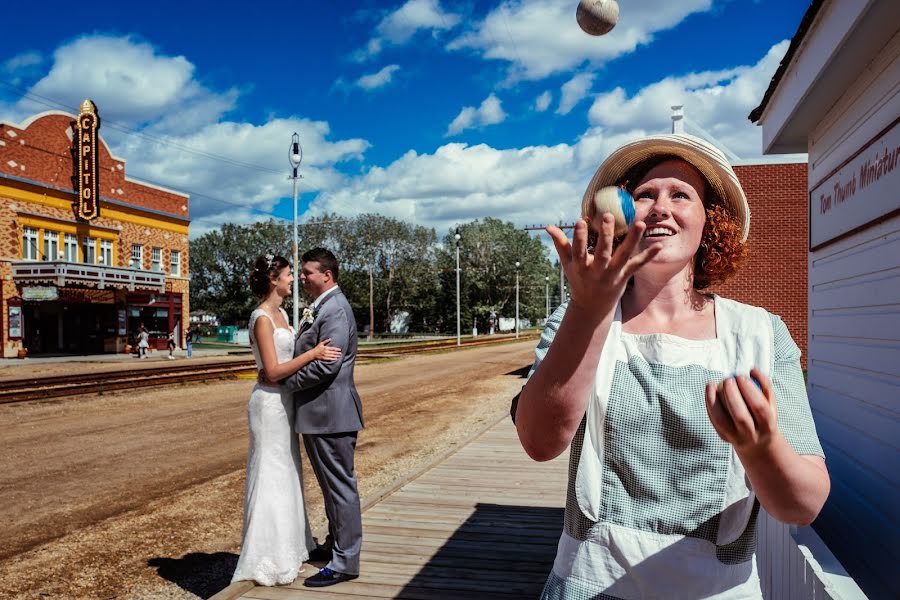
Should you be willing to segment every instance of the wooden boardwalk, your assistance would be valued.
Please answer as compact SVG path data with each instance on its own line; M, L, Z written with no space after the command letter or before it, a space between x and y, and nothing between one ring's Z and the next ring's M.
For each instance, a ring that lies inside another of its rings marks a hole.
M316 572L316 567L307 564L305 572L290 586L254 587L248 582L232 585L214 598L286 600L351 600L365 598L400 598L414 600L463 599L472 600L537 598L551 567L562 527L568 453L548 463L534 463L522 450L509 417L504 419L455 453L363 512L363 543L360 579L321 589L303 588L302 579Z

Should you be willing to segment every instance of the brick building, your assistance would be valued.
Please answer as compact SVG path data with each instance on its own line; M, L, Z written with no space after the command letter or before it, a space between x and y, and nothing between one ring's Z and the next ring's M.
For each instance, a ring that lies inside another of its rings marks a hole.
M79 116L56 111L42 113L17 124L0 122L0 295L2 299L0 342L3 357L16 357L23 348L30 354L76 354L124 351L142 323L151 333L151 346L164 349L168 332L175 331L177 340L183 340L189 316L188 240L189 216L187 195L126 177L124 160L113 156L98 132L100 122L92 102L86 100Z
M806 368L807 340L807 249L809 216L807 209L807 162L774 162L771 158L759 163L740 162L732 165L747 196L751 214L751 225L748 240L750 251L748 261L734 278L712 290L722 296L764 308L781 317L802 352L801 364Z

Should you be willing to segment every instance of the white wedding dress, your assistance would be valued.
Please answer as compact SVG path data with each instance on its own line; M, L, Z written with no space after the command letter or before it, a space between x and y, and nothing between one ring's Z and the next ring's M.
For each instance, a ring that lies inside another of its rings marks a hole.
M248 405L248 418L250 437L243 514L243 538L240 557L231 582L249 579L266 586L289 584L294 581L314 544L305 509L298 436L293 429L295 408L292 394L280 392L280 388L258 385L253 388ZM282 363L293 359L294 343L294 330L275 327L273 336L278 362ZM249 326L251 345L258 369L263 367L254 333L256 318L271 318L258 308L251 315Z

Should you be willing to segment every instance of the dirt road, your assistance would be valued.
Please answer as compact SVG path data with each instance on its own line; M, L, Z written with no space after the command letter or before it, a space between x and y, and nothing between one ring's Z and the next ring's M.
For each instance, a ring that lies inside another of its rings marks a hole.
M239 546L244 467L247 446L246 403L253 381L241 380L156 389L135 389L130 392L66 400L0 406L0 540L0 597L169 598L207 597L227 584ZM509 400L522 384L522 370L530 364L535 341L416 356L401 360L358 366L357 381L364 404L366 428L359 436L357 466L363 503L418 470L507 411ZM313 528L321 528L324 522L320 495L308 464L306 482Z

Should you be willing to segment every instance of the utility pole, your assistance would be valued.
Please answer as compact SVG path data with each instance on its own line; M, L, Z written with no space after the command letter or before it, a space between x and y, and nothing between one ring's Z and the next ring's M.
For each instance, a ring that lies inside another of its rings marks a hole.
M565 301L565 293L564 289L565 277L562 262L560 259L560 272L559 276L560 298L560 305ZM547 225L531 225L524 228L527 231L544 231ZM575 223L565 224L561 222L558 224L553 224L564 231L570 229L574 230Z
M516 273L516 314L515 331L516 339L520 338L519 337L519 273L520 261L515 261Z
M457 347L461 346L460 306L460 277L459 254L461 235L458 227L457 226L454 236L456 251L456 309L457 331Z
M298 180L300 177L298 170L302 160L302 147L300 146L298 133L295 132L292 137L292 141L289 151L289 159L292 169L293 193L293 266L295 270L292 293L292 305L293 320L292 324L295 330L299 330L299 278L296 274L298 262Z
M369 313L369 331L367 337L368 341L372 341L374 329L374 315L373 286L373 268L371 264L369 266L369 290L370 294Z

